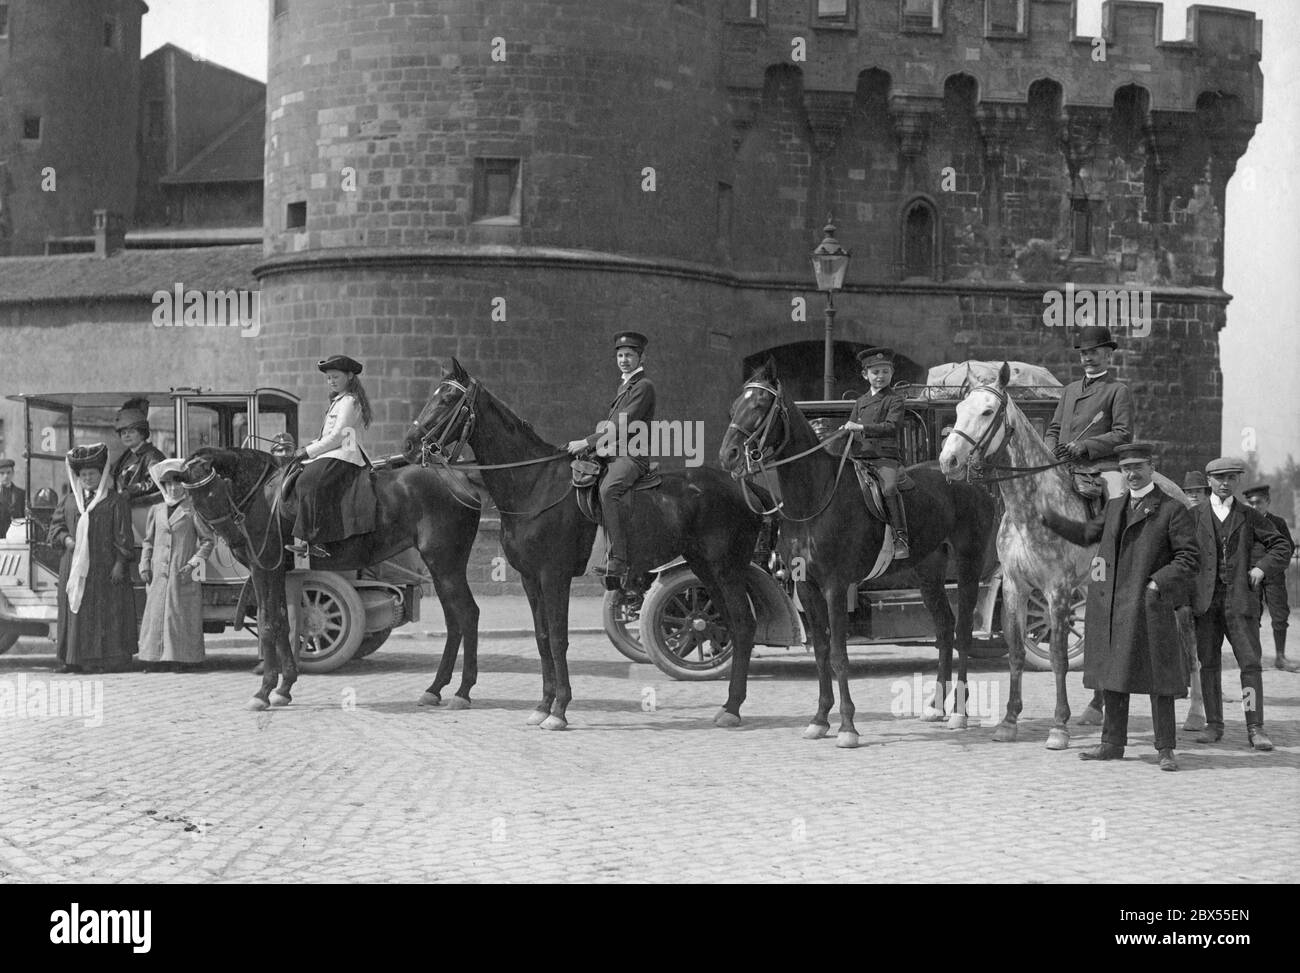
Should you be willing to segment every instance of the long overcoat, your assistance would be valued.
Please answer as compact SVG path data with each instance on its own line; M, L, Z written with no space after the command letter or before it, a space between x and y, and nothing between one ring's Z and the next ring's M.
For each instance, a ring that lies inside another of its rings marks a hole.
M141 557L141 569L147 567L152 574L140 633L139 658L143 661L193 663L204 661L202 621L202 586L192 572L179 570L196 554L206 560L212 551L214 539L208 531L197 524L190 501L186 499L169 508L165 502L156 504L151 510Z
M1051 511L1043 517L1056 532L1082 547L1099 541L1088 589L1084 685L1088 688L1130 693L1186 697L1190 674L1177 629L1175 607L1187 600L1186 593L1197 572L1199 556L1192 516L1182 504L1156 487L1140 500L1138 509L1130 513L1128 494L1109 501L1100 517L1087 523L1068 520ZM1156 582L1159 592L1147 588L1150 581Z
M136 612L132 588L129 584L116 585L111 582L112 569L119 561L128 569L133 555L133 536L128 503L124 495L110 488L102 501L91 512L88 536L89 566L79 611L71 613L66 588L71 572L74 552L64 549L60 566L57 593L58 616L57 659L69 665L125 666L137 650ZM67 537L76 538L80 513L72 493L64 495L51 520L47 541L61 550Z

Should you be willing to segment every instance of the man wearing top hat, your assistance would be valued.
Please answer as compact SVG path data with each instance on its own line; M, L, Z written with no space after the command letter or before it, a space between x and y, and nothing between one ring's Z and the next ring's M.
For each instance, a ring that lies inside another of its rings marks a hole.
M1080 754L1083 760L1122 759L1126 745L1130 693L1150 694L1160 770L1177 771L1174 700L1188 695L1189 673L1177 630L1175 610L1196 574L1199 558L1191 514L1180 501L1162 491L1154 482L1153 446L1144 442L1116 446L1117 459L1129 493L1107 501L1102 516L1086 523L1072 521L1049 509L1041 516L1044 524L1074 544L1085 547L1098 542L1097 557L1103 561L1088 588L1084 686L1104 692L1104 718L1101 745Z
M620 381L609 407L608 416L589 437L569 441L567 450L575 456L594 449L608 458L600 490L601 513L608 544L607 576L625 581L630 562L626 523L631 511L631 491L636 481L649 470L649 458L626 453L628 443L619 441L619 431L631 428L632 422L649 423L655 418L655 388L644 372L644 357L648 339L645 335L631 331L618 334L615 339L615 358L620 374Z
M1300 671L1300 662L1289 661L1286 657L1285 649L1290 610L1287 594L1284 573L1273 577L1267 577L1260 583L1260 606L1266 606L1271 619L1275 653L1275 668L1291 672ZM1269 512L1271 490L1269 484L1257 484L1243 491L1243 496L1250 505L1272 523L1290 546L1288 561L1296 548L1287 523L1283 518ZM1257 560L1262 556L1262 549L1257 545L1251 556Z
M849 417L843 428L857 433L855 454L870 461L879 474L890 521L895 531L894 559L905 559L910 556L908 530L905 509L898 488L901 454L900 443L905 407L905 397L892 387L894 356L890 347L867 348L857 355L864 376L870 387L868 392L857 399Z
M26 492L14 484L15 461L10 458L0 458L0 539L4 538L12 520L17 520L25 517L26 501Z
M1047 431L1046 446L1058 459L1096 462L1114 495L1122 489L1122 478L1117 474L1116 447L1133 439L1132 400L1128 387L1115 379L1111 364L1117 344L1107 327L1091 326L1080 329L1075 345L1085 372L1084 378L1067 385Z
M149 439L151 432L148 419L149 404L147 399L135 398L127 401L117 414L114 427L126 449L112 464L109 474L116 489L124 495L132 507L148 506L161 500L161 493L149 475L149 468L164 460L165 456Z
M1286 569L1291 544L1266 517L1233 497L1246 464L1236 458L1220 457L1204 468L1211 490L1210 502L1193 511L1199 549L1203 552L1193 598L1207 729L1196 740L1207 744L1221 740L1224 730L1223 704L1221 686L1221 648L1225 634L1238 661L1249 744L1255 750L1274 749L1264 731L1261 657L1262 653L1258 632L1260 612L1259 585L1265 578L1279 576Z

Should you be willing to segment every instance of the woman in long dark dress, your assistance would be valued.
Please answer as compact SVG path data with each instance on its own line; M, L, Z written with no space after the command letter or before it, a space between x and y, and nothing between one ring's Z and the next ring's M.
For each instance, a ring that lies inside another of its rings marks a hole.
M133 537L128 502L104 473L108 458L108 448L103 443L72 448L66 456L71 486L53 515L47 541L63 548L58 585L58 632L57 655L66 672L93 671L120 671L128 668L137 649L136 617L129 568L133 555Z

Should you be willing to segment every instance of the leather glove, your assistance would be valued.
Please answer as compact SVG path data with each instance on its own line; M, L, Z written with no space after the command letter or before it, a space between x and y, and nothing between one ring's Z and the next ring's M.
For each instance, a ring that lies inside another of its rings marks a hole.
M1070 447L1066 444L1061 443L1056 446L1053 452L1056 459L1061 460L1067 459L1069 455L1069 451Z
M1071 459L1082 460L1087 458L1088 454L1087 447L1081 443L1073 443L1068 448L1068 453Z
M125 563L118 561L113 567L110 578L113 584L118 585L123 585L129 583L129 577Z

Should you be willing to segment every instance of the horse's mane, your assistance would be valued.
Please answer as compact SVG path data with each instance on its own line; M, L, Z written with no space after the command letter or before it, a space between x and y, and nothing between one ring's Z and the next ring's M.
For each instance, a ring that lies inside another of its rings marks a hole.
M247 448L228 448L205 446L194 451L187 460L202 459L208 462L218 475L232 479L241 473L251 472L247 467L254 464L253 469L260 473L268 462L274 462L273 458L263 451Z

